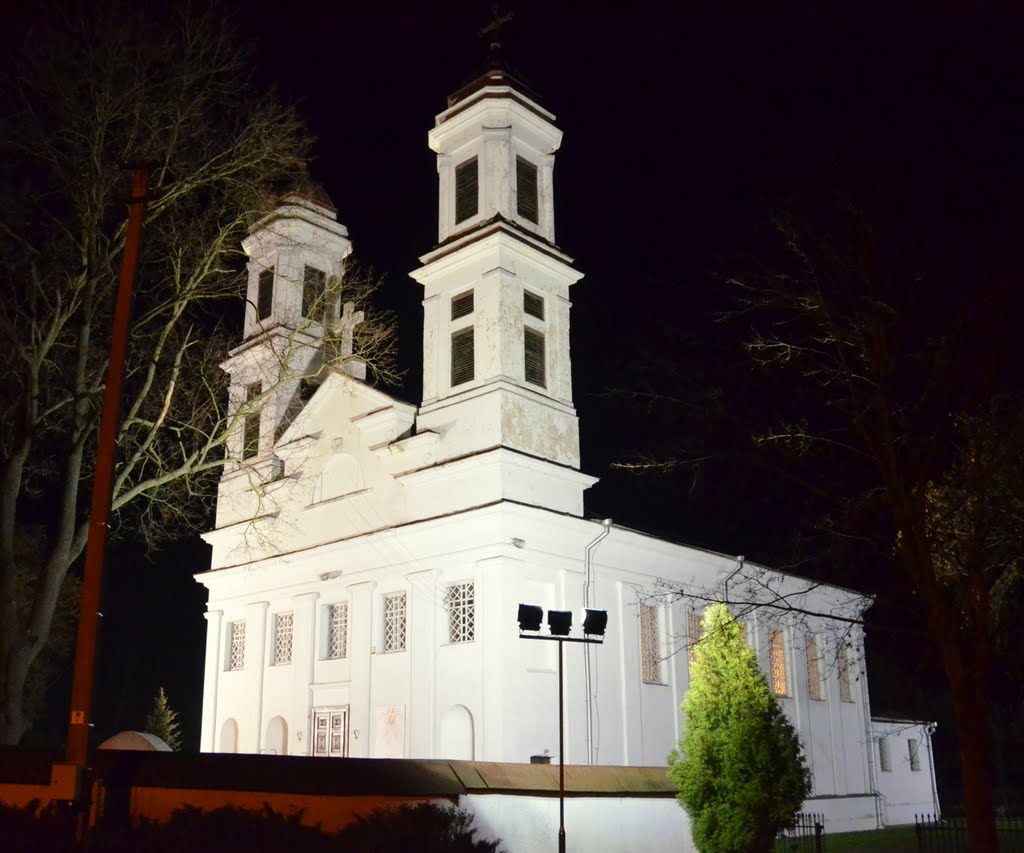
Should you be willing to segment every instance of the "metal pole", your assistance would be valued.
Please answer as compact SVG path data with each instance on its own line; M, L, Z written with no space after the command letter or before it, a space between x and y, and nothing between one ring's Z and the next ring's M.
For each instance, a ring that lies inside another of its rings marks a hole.
M83 769L87 763L92 707L97 637L106 539L113 484L113 463L132 300L133 285L151 170L149 164L135 167L128 222L116 301L97 451L96 465L90 505L89 530L84 566L76 644L71 706L66 749L66 762Z
M559 804L560 820L558 842L558 853L565 853L566 847L566 840L564 820L564 728L563 695L564 691L563 680L563 641L559 638L558 645L559 654L558 663L559 703Z

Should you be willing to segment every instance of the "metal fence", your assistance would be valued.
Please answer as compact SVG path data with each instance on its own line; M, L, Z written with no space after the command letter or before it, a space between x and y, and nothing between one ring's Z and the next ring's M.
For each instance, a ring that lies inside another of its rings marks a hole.
M949 817L937 819L929 815L915 815L915 830L918 853L965 853L968 849L966 822L963 817ZM1000 853L1024 853L1024 816L999 815L996 820L999 849Z
M784 831L777 837L774 849L775 853L826 853L823 815L802 813L797 816L797 821L794 827Z

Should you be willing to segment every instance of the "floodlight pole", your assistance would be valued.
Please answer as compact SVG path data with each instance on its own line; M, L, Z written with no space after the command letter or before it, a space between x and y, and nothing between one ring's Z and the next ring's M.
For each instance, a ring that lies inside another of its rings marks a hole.
M591 644L602 644L603 640L589 637L577 638L562 636L534 635L527 635L520 633L520 639L533 640L558 641L558 708L559 730L559 816L558 853L566 853L566 838L564 820L565 791L564 782L564 691L563 668L563 648L564 642Z

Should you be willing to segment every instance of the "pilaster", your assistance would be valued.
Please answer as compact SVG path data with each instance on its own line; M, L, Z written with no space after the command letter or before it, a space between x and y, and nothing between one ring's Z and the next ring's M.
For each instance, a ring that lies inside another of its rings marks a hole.
M204 614L207 624L206 653L205 657L203 701L200 752L213 752L216 747L216 730L219 678L222 667L222 630L223 610L211 610Z

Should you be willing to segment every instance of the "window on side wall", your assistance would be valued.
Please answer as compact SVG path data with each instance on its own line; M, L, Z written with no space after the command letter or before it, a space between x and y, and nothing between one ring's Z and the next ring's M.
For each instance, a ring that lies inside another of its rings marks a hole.
M406 592L385 595L383 601L383 639L382 646L385 653L405 651L406 647Z
M850 675L849 650L846 641L841 638L837 651L837 668L839 684L840 700L847 703L853 703Z
M257 308L257 320L261 321L271 316L273 305L274 277L274 270L271 268L260 272L258 279Z
M769 634L770 672L772 690L777 696L789 696L787 669L786 664L785 636L782 629L770 629Z
M640 630L642 678L644 682L653 683L661 683L662 679L661 670L659 615L659 608L655 605L640 604Z
M811 700L820 701L824 699L822 676L822 662L820 641L816 635L808 634L806 640L808 695Z
M882 772L892 772L889 740L886 736L879 739L879 756L880 768Z
M474 581L449 585L446 590L444 598L448 616L448 643L458 643L473 642L475 634L475 596Z
M329 605L327 609L327 628L326 659L342 659L347 658L348 616L348 602L342 602Z
M688 633L687 637L688 655L688 661L692 664L695 658L695 648L701 634L700 627L700 614L695 611L691 611L688 615Z
M235 621L230 623L229 628L229 638L227 670L241 670L244 668L245 656L245 645L246 625L245 621Z
M294 620L292 612L274 614L272 665L281 665L290 664L292 660L293 634L293 626Z
M907 741L908 745L908 754L911 771L916 772L921 770L919 751L919 742L915 739L910 739Z

